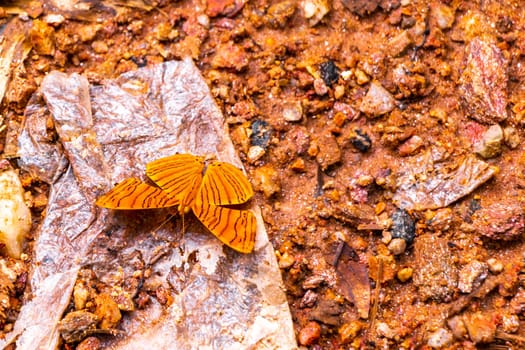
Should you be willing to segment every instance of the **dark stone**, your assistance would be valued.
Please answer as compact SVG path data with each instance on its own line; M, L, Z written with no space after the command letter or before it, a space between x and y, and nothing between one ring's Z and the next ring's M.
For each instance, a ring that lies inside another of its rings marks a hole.
M354 131L354 135L350 138L350 141L353 146L354 147L361 152L366 152L370 149L372 145L370 137L364 132L359 129L355 129Z
M339 70L335 64L334 61L330 60L320 64L320 73L321 77L327 86L330 86L338 80L339 76Z
M263 120L258 119L253 121L251 126L252 132L250 137L250 141L252 146L259 146L266 150L271 134L271 128L267 122Z
M415 223L413 219L405 210L401 209L397 209L392 216L392 231L391 233L393 238L401 238L405 240L407 245L412 244L415 237Z

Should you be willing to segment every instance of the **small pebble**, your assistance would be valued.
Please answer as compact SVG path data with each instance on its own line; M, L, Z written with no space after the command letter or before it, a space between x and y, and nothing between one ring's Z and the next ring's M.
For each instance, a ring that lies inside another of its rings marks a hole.
M330 60L320 64L319 69L320 67L320 73L321 77L326 85L331 87L333 83L337 82L337 81L339 77L339 70L335 64L334 61Z
M460 316L455 316L451 318L447 321L448 328L449 327L450 328L454 337L458 339L462 339L466 336L467 332L467 330L464 322L462 317Z
M318 152L316 158L317 163L321 166L322 170L325 170L334 165L340 162L342 158L342 153L340 149L336 138L333 134L329 132L325 132L319 136L318 140Z
M319 147L317 142L316 141L312 141L314 142L311 142L307 150L307 154L311 157L315 157L318 155L319 151Z
M272 129L270 125L265 120L257 119L252 122L251 127L250 141L251 145L255 146L259 146L265 149L267 148L272 134Z
M301 173L305 172L306 171L306 167L305 162L303 158L297 158L290 166L290 168L296 172Z
M266 152L265 152L264 148L263 148L259 146L251 146L248 151L247 156L248 162L252 164L253 164L264 156Z
M363 99L360 106L360 111L366 114L371 118L378 117L382 115L392 111L395 107L396 101L390 92L383 87L380 83L374 81L370 85L370 87L367 93Z
M447 330L443 328L438 328L437 330L430 334L428 340L427 345L435 349L444 347L448 345L452 342L453 338L453 336L450 331Z
M290 268L295 262L295 258L291 255L286 252L279 256L278 255L279 261L278 259L278 264L279 268L284 269Z
M406 242L404 239L400 238L393 238L390 242L388 246L388 248L393 255L399 255L405 252L406 248Z
M155 33L156 37L159 41L164 41L169 40L175 38L173 28L171 24L166 22L160 22L155 29Z
M77 310L79 310L84 309L88 299L89 295L89 291L84 284L85 283L77 282L74 287L73 294L73 298L76 311Z
M383 201L377 203L374 209L375 214L378 215L382 213L386 208L386 203Z
M443 30L451 28L453 24L455 19L455 15L454 10L450 7L444 4L437 3L433 3L430 5L431 9L431 16L435 21L438 27Z
M305 18L309 20L309 26L315 26L330 10L329 2L326 0L305 0L301 1L301 5L303 13Z
M402 156L406 156L411 155L417 152L420 148L424 146L424 142L422 138L417 135L415 135L409 138L409 139L399 146L398 151L399 155Z
M333 123L338 127L342 127L346 121L347 119L347 118L345 114L341 112L336 112L333 118Z
M299 340L300 345L307 346L314 344L320 337L321 333L321 329L320 325L316 322L312 321L308 323L300 330L298 337L298 342Z
M508 333L513 333L517 332L520 328L520 320L518 316L514 314L503 314L502 317L501 326L500 330L503 332Z
M516 128L511 126L510 126L503 128L504 139L505 143L509 148L514 149L518 147L520 143L520 138Z
M39 209L40 208L42 209L47 206L48 202L48 198L46 194L44 193L38 193L31 198L31 203L33 208Z
M366 132L359 129L355 129L351 135L350 134L349 140L353 147L357 149L359 151L363 153L367 152L371 147L373 145L369 136Z
M41 20L35 19L31 28L28 34L28 39L30 40L32 48L34 52L40 55L54 55L55 51L55 32L54 28L45 22Z
M500 317L495 313L489 313L475 312L473 313L465 313L463 318L470 340L475 343L489 343L493 341L496 334L497 326L496 319Z
M408 267L407 268L403 268L398 271L397 273L397 277L401 282L405 282L409 280L412 277L413 273L413 269Z
M133 301L133 295L124 289L120 287L115 286L112 288L111 295L112 297L117 303L119 310L124 311L130 312L134 311L135 307L135 305Z
M392 238L401 238L405 240L408 244L412 243L415 237L415 222L408 212L402 209L397 209L392 216Z
M313 307L316 303L318 299L318 294L312 290L307 290L301 300L299 308L309 308Z
M346 81L352 77L353 75L354 77L354 71L352 70L346 70L341 72L340 77L345 81Z
M357 178L355 183L360 186L365 187L373 183L374 183L374 177L370 175L362 175Z
M324 276L320 275L313 275L305 279L302 285L302 288L306 290L318 288L325 280Z
M497 124L490 126L482 136L482 139L474 145L474 152L483 158L487 159L495 157L499 155L502 151L503 131L501 127Z
M263 193L266 198L269 198L281 191L281 184L279 174L273 166L269 165L265 165L260 167L255 170L253 178L254 183L253 183L255 190Z
M354 72L354 76L356 77L356 81L358 85L363 85L369 82L370 80L369 76L363 71L359 69L356 69Z
M295 122L300 121L303 117L303 111L301 103L298 101L296 102L288 103L283 106L283 110L282 113L284 120L291 122Z
M58 331L66 343L71 343L80 341L84 339L87 335L87 331L95 329L99 322L100 318L93 313L82 310L83 311L75 311L67 313L62 319L56 326Z
M92 42L91 46L94 52L100 54L104 54L108 52L109 51L109 47L108 46L104 41L98 40L93 42Z
M458 288L461 292L465 293L469 293L487 277L487 271L488 269L487 264L476 260L473 260L461 268L458 275Z
M205 14L201 14L197 16L197 22L203 27L207 29L210 27L210 17Z
M45 15L43 19L45 23L56 27L57 26L61 24L65 21L65 17L63 15L59 14L47 14L49 15Z
M322 188L323 190L334 189L335 187L335 182L332 180L328 180L323 184Z
M18 174L15 170L9 168L0 172L0 240L1 250L12 258L18 259L21 255L25 238L31 227L31 213L26 204L24 193L25 192Z
M115 328L121 319L122 316L117 303L112 299L110 295L103 293L95 296L95 302L96 308L94 312L100 321L98 326L102 329L108 329Z
M342 343L344 344L349 343L354 340L362 329L363 328L363 324L361 322L357 321L351 321L343 324L338 330L339 335Z
M314 89L317 95L322 96L328 93L328 88L324 81L322 81L324 80L319 78L314 80Z
M389 325L384 322L378 322L376 326L376 328L377 334L381 336L389 339L393 339L396 335L396 333Z
M381 241L385 244L389 244L391 242L392 238L391 232L386 230L385 229L382 233L382 237Z
M96 350L101 349L102 344L100 340L96 337L89 337L87 338L86 338L77 345L76 350Z
M281 1L272 5L267 9L266 14L266 21L268 25L274 28L284 28L289 20L296 10L296 3L292 1ZM229 3L222 0L218 1L225 4Z
M427 226L432 229L438 231L443 231L449 229L452 222L453 214L452 215L452 209L448 208L441 208L434 211L428 211L424 214L427 218Z
M334 89L334 95L335 99L339 99L343 97L345 93L345 87L342 85L336 85Z
M413 44L411 36L407 30L403 30L403 31L391 38L390 37L388 49L390 53L393 57L397 57L403 55L407 50L409 46Z
M504 267L502 262L494 258L489 258L487 261L488 267L490 272L494 274L498 274L498 273L502 272Z

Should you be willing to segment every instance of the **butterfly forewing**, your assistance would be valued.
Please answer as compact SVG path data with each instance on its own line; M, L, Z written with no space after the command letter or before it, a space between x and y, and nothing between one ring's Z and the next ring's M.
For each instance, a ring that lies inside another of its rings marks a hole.
M212 205L204 206L206 207L193 205L193 211L196 216L206 228L214 234L220 241L237 251L244 253L250 253L253 249L255 240L256 226L256 222L254 214L248 210L239 210Z
M178 154L156 160L147 164L146 169L147 176L168 194L171 198L176 198L185 205L190 205L185 201L192 200L196 194L196 190L200 186L200 182L202 178L202 172L204 168L204 158L195 156L188 154Z
M129 178L119 183L110 191L96 200L96 205L111 209L132 210L136 209L159 208L171 207L180 203L176 200L167 196L167 195L162 189L148 185L136 178Z
M197 201L204 203L208 203L212 205L233 205L245 203L253 196L253 190L251 184L241 170L230 164L222 162L212 162L206 169L199 192L197 195Z

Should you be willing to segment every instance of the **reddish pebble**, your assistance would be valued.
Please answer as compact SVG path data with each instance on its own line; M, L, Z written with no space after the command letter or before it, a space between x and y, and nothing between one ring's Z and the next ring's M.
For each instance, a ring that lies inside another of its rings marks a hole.
M97 350L101 349L101 343L99 339L95 337L88 337L83 340L83 341L79 343L76 349L79 350Z
M319 338L321 334L321 328L319 324L316 322L312 321L308 323L300 330L298 337L299 343L302 345L307 346L311 345L316 342Z

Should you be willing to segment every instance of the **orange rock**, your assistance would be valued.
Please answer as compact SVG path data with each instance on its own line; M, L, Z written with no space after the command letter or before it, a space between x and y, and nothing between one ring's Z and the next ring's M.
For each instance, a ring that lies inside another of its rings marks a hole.
M108 294L103 293L95 296L95 303L96 305L95 314L100 320L99 328L103 329L111 329L116 327L121 318L121 314L118 305Z
M298 340L300 344L306 346L314 344L320 337L321 333L321 329L320 325L316 322L312 321L308 323L300 330L298 337Z

